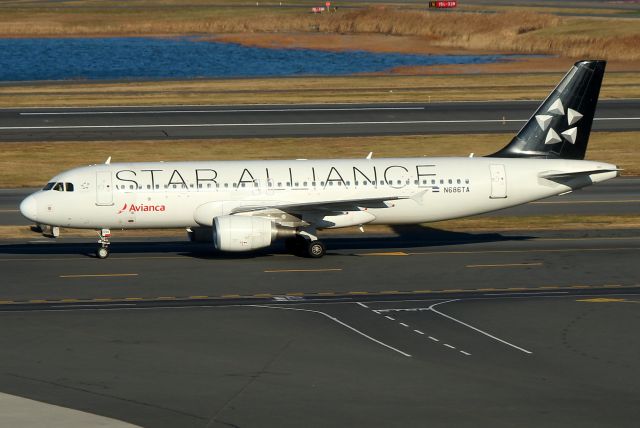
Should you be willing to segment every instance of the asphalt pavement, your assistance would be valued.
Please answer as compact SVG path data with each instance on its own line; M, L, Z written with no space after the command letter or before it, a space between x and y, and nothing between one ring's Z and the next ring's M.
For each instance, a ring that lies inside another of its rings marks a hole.
M25 109L0 109L0 141L110 141L144 139L211 138L285 137L440 134L515 132L532 116L541 101L498 101L494 102L474 102L370 104L209 106L121 107ZM623 100L600 100L592 129L599 131L634 131L640 129L640 100L627 99Z
M94 244L89 240L63 238L57 242L3 241L0 246L3 280L0 289L0 332L6 345L0 348L2 392L145 426L243 426L393 426L476 427L603 426L634 427L640 414L638 351L640 272L637 267L640 239L636 231L513 232L498 234L459 234L433 230L415 231L396 237L328 237L329 255L315 261L286 255L280 247L241 256L219 255L206 245L154 239L116 240L111 258L102 261L88 256Z

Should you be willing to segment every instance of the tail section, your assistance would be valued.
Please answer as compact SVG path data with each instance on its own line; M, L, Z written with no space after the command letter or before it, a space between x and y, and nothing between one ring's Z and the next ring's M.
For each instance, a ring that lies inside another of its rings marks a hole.
M584 159L606 64L604 60L585 60L576 63L541 105L532 117L507 146L488 157L517 158L543 158Z

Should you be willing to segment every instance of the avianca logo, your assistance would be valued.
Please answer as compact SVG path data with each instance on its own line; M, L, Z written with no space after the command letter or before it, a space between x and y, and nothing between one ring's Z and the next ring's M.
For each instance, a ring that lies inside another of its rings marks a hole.
M136 212L163 212L167 209L165 205L157 205L135 204L128 204L126 202L118 212L118 214L125 212L133 213Z

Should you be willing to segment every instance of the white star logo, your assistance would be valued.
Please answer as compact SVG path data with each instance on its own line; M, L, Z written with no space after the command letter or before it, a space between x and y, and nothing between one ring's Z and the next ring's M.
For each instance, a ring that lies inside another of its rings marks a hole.
M547 111L548 113L556 115L564 115L564 108L560 98L558 98L549 108Z
M548 132L545 141L545 145L551 144L555 144L561 142L562 140L560 137L552 127Z
M583 116L582 114L577 111L570 108L569 108L567 112L568 124L570 126L578 122Z
M566 140L572 144L575 144L576 139L577 135L577 127L573 127L561 133L561 134Z

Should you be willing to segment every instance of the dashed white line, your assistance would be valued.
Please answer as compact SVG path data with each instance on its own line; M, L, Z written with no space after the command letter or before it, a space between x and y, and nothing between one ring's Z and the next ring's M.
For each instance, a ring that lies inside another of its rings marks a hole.
M449 344L444 343L443 345L446 347L450 348L451 349L456 349L455 347Z
M369 308L366 304L365 304L361 302L356 302L358 305L364 308L370 309Z
M417 334L424 335L425 333L419 330L414 329L413 331L417 333Z
M389 316L385 316L385 318L391 321L395 321L395 319Z
M429 339L436 342L440 342L438 341L440 340L432 336L428 336Z
M400 322L399 324L405 327L409 327L410 326L404 323Z
M459 352L467 356L470 356L471 354L465 351L461 350Z

